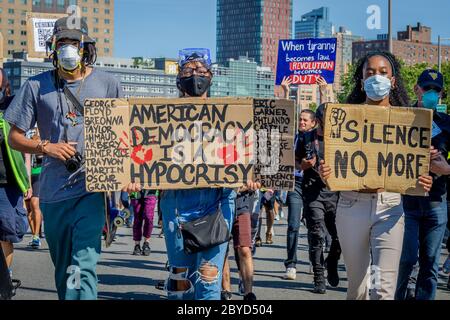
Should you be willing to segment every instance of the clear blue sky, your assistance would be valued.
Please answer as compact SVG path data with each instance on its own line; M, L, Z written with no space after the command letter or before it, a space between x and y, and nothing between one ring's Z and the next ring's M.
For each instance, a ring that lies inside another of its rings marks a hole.
M214 62L216 54L216 0L115 0L115 57L122 57L142 56L147 57L177 57L179 48L194 47L207 47L211 49ZM336 27L345 26L355 34L363 36L367 39L374 39L378 33L387 33L387 6L388 0L294 0L293 21L298 20L301 15L315 8L326 6L330 8L331 21ZM393 30L395 35L398 30L403 30L407 24L414 25L419 22L432 28L433 42L437 42L438 34L450 39L450 0L393 0ZM382 12L382 30L369 30L366 25L368 15L366 11L369 5L380 5Z

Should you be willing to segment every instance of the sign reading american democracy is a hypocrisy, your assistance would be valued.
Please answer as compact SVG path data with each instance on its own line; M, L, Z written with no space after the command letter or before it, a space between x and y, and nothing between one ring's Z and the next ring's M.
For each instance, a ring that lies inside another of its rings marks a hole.
M331 191L344 191L370 189L383 189L390 192L413 195L425 196L425 191L418 183L419 176L429 174L432 119L432 111L418 108L381 107L377 106L327 104L325 111L324 119L325 127L324 133L325 147L325 161L332 169L332 173L327 183Z
M180 189L206 187L238 187L249 180L259 180L272 185L274 180L281 180L277 189L291 190L293 186L293 150L295 109L292 102L283 100L256 100L249 98L197 99L173 99L150 98L125 100L115 99L103 99L85 100L85 137L86 187L88 191L117 191L130 182L136 182L148 189ZM261 140L264 145L264 152L261 152Z

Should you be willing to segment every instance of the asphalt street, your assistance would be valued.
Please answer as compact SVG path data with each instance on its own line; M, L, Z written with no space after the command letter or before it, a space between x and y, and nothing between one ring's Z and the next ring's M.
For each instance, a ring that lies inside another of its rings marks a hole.
M104 300L124 299L129 300L149 300L166 299L164 291L158 289L154 286L161 280L167 278L167 271L165 270L166 256L164 239L158 237L161 230L155 227L151 241L152 252L149 257L131 255L133 249L132 230L125 227L119 229L117 240L109 249L103 248L101 259L98 265L99 285L99 299ZM311 292L313 285L313 278L309 271L306 235L305 226L301 226L298 253L299 263L297 267L297 279L293 281L282 280L285 270L283 262L286 256L285 250L287 222L283 219L275 223L275 231L274 244L258 248L254 258L255 268L254 291L259 300L345 300L347 283L345 268L342 260L339 269L341 280L338 288L329 288L326 294L318 295ZM54 270L45 240L42 249L34 250L28 247L31 236L27 235L22 243L16 246L15 256L13 265L14 277L22 280L22 286L17 293L16 300L52 300L57 299L53 276ZM450 300L450 292L446 288L448 276L440 271L439 288L437 294L437 300ZM230 249L231 257L233 300L242 300L238 293L238 276L234 258ZM448 251L443 250L441 260L443 262Z

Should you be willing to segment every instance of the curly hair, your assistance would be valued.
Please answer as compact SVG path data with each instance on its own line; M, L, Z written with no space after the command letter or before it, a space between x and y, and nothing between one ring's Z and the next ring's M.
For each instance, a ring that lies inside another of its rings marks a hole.
M94 65L97 59L97 50L95 44L96 43L84 43L84 53L82 59L82 63L86 66ZM55 49L50 56L51 59L54 67L57 68L57 63L58 59L56 50Z
M364 76L364 68L369 59L375 56L380 56L385 58L391 63L393 74L396 80L395 85L391 90L389 99L392 106L401 106L406 107L410 106L410 101L401 73L401 65L395 56L389 52L377 51L368 54L357 62L357 66L353 78L355 85L355 87L347 98L347 103L352 104L363 104L366 100L366 94L363 89L362 84Z

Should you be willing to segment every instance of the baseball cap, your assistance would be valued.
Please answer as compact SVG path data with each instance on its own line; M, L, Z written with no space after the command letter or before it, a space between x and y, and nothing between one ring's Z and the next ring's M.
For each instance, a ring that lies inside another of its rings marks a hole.
M443 89L444 83L443 77L442 73L439 72L435 70L430 69L426 69L428 70L423 71L421 75L419 76L417 84L422 88L425 88L429 86L433 86L437 88L441 91Z
M69 39L74 40L81 41L83 36L83 41L86 43L96 43L93 39L88 36L88 25L84 19L71 17L70 23L68 20L70 17L64 17L57 20L55 24L53 32L53 36L56 36L56 41L63 39ZM54 37L50 37L47 41L47 45L51 46Z
M179 65L181 68L187 63L193 61L198 61L204 64L207 68L211 68L211 57L210 50L206 48L187 48L179 51Z

